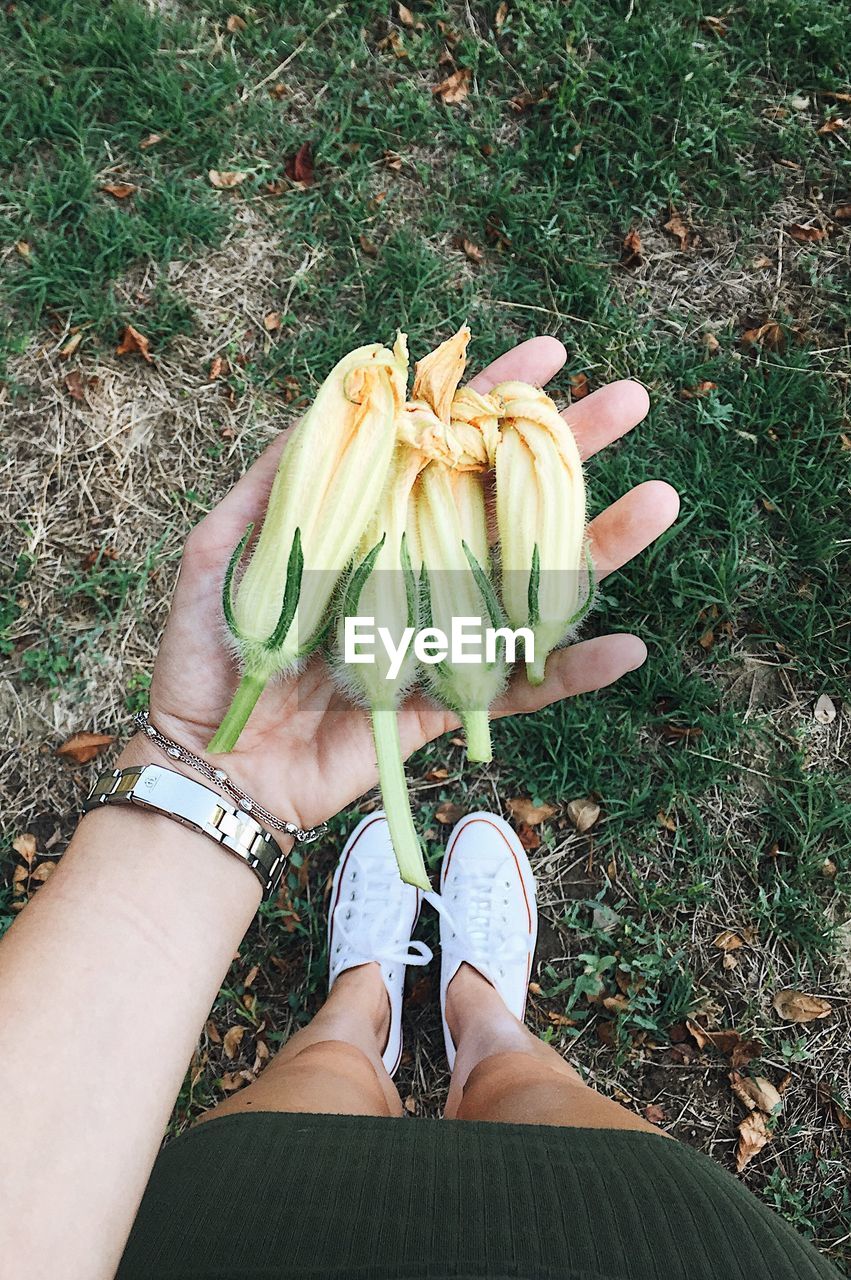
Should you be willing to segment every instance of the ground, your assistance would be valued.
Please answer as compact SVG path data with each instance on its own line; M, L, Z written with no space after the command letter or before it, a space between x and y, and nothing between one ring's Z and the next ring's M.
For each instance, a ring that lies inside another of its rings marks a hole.
M142 704L184 535L272 436L305 405L332 362L351 346L407 329L415 356L468 319L476 364L535 332L556 333L570 353L552 392L561 403L618 376L641 379L653 400L648 421L587 468L592 512L641 479L665 477L682 491L682 518L652 551L606 585L589 629L634 629L648 641L648 664L612 690L496 727L494 764L470 769L459 746L441 739L408 764L416 812L435 865L454 815L486 804L521 822L526 799L549 815L521 826L540 884L542 935L528 1019L596 1085L733 1169L744 1107L732 1094L730 1071L768 1080L783 1093L765 1144L738 1175L841 1265L849 1259L848 1133L851 1128L848 601L849 393L847 305L851 232L851 90L840 61L851 40L851 13L842 0L768 0L716 11L692 0L378 4L115 3L48 0L5 5L3 17L3 306L0 470L4 511L0 635L6 669L0 693L10 744L0 767L4 927L44 879L73 831L73 812L95 769L54 753L77 730L121 736ZM280 901L262 909L216 1002L174 1113L171 1132L248 1079L323 999L325 902L336 853L369 796L294 864ZM414 975L400 1085L409 1112L436 1114L446 1082L434 980ZM785 988L820 999L823 1016L804 1023L779 1015L774 997ZM151 359L115 350L128 323L149 339ZM583 832L571 800L599 805L599 818Z

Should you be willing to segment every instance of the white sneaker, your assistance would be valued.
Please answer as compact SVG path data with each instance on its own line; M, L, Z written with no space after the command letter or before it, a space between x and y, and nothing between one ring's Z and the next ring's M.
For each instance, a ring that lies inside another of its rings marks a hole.
M492 984L511 1012L523 1021L537 933L537 914L534 876L527 856L514 830L500 817L482 812L468 815L453 828L442 865L439 894L425 895L440 913L441 967L440 995L446 1051L450 1069L454 1067L456 1050L445 1017L447 988L463 962L468 963Z
M418 918L422 899L421 891L403 882L400 878L385 816L379 811L364 818L352 833L341 854L333 879L328 922L329 993L340 973L373 960L378 963L390 1000L390 1025L387 1043L382 1056L385 1067L391 1077L398 1068L402 1053L401 1013L406 965L427 965L434 954L423 942L411 941L411 934Z

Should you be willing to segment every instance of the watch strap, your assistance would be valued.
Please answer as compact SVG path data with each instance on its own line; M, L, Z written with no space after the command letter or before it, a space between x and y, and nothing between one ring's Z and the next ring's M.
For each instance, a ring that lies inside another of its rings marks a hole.
M266 897L276 892L287 864L287 858L270 832L248 813L230 804L212 789L177 772L152 763L119 770L106 770L99 775L83 804L84 813L101 806L129 804L153 810L207 836L245 862L259 879Z

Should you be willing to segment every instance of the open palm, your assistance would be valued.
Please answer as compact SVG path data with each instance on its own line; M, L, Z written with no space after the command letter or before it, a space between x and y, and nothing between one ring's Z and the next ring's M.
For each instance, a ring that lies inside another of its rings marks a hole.
M273 813L306 827L326 820L376 783L377 773L368 717L341 694L322 656L316 654L299 672L267 685L233 752L214 758L236 782ZM195 752L203 752L229 706L240 676L227 644L221 606L222 583L228 559L249 521L260 522L286 437L279 437L209 515L193 530L187 542L171 612L155 667L151 691L151 720L163 731ZM550 655L545 683L532 689L520 670L493 711L497 716L531 712L557 700L601 688L644 662L645 644L632 634L611 634L578 643ZM622 566L656 539L677 518L678 494L663 481L649 481L634 488L597 517L590 526L591 549L599 579ZM648 397L639 383L616 382L568 408L564 413L585 460L635 426L647 415ZM470 381L481 392L512 378L543 386L563 365L567 354L561 342L542 336L518 345ZM399 730L405 756L458 724L457 719L420 693L413 693L400 710Z

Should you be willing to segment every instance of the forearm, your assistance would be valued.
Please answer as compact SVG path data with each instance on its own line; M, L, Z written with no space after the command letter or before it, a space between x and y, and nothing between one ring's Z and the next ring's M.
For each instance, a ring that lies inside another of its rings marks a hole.
M225 973L260 900L260 886L248 867L204 837L165 817L130 808L94 810L81 823L58 869L0 943L0 1038L6 1085L0 1104L0 1233L4 1243L4 1266L22 1280L45 1276L91 1280L114 1272L195 1043ZM135 741L117 764L123 766L155 759L146 744Z

